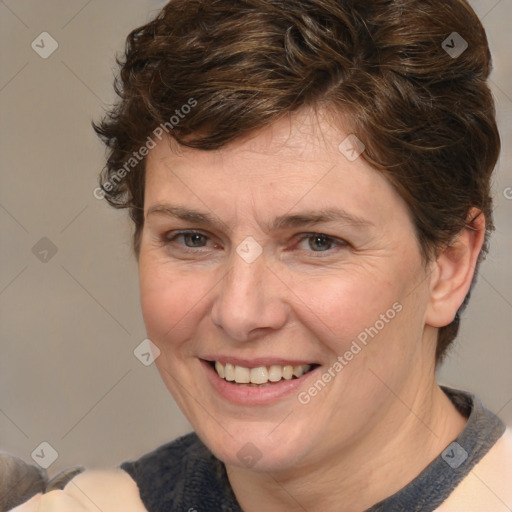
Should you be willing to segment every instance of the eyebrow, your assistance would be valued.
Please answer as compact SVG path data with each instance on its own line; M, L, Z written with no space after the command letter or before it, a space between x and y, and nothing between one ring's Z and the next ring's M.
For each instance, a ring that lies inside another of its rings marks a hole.
M296 214L288 214L277 217L270 223L269 231L277 231L317 224L332 222L338 222L355 227L362 228L374 227L376 225L369 220L349 213L342 209L337 209L329 208L318 210L301 212ZM149 207L147 217L153 214L158 214L167 216L197 224L214 227L218 229L226 228L226 224L213 216L207 213L183 207L175 206L167 204L160 204Z

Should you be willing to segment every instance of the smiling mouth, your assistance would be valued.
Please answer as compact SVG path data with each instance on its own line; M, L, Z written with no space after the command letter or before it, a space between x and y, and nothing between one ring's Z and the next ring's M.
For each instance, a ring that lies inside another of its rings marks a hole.
M239 385L263 387L273 385L283 381L297 379L308 373L320 365L312 364L294 366L290 365L280 365L262 366L251 368L235 365L228 363L222 363L218 361L209 361L210 366L214 369L219 377L230 383Z

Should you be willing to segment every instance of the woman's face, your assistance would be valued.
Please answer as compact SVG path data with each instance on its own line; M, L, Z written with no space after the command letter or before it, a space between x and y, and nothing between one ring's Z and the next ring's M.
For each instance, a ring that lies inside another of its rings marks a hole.
M179 148L167 141L160 142L148 155L145 198L145 219L140 252L140 281L142 308L148 336L162 353L155 361L165 383L199 436L220 459L229 464L265 470L283 470L328 459L379 429L393 429L411 410L402 403L412 402L420 389L428 384L434 358L434 338L424 324L429 297L429 283L407 207L386 179L352 151L347 135L325 119L303 111L217 151L207 151ZM382 421L392 411L391 422Z

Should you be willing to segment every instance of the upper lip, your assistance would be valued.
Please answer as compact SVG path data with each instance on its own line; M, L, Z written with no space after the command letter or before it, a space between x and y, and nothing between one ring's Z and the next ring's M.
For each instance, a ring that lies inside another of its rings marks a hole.
M297 360L291 360L282 358L268 357L263 357L247 359L230 356L218 355L213 356L206 356L201 359L211 363L217 361L223 364L229 363L235 366L240 366L248 368L269 367L273 365L282 366L294 366L311 365L318 364L311 361Z

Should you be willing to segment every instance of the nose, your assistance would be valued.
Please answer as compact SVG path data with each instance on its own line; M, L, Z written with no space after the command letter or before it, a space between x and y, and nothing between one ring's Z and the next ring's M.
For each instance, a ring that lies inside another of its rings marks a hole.
M285 287L273 271L267 266L263 253L257 260L250 263L245 261L235 252L231 257L229 270L219 285L220 289L212 306L211 317L214 324L224 332L225 336L234 341L245 342L266 335L283 327L287 320L289 312L289 306L285 300Z

